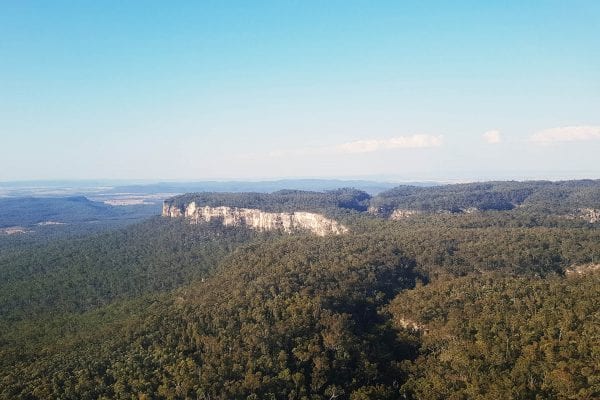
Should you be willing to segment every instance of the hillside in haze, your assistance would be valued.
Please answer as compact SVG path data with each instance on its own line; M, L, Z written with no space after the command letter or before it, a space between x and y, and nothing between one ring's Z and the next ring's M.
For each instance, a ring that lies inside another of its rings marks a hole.
M398 183L371 180L313 179L284 179L280 180L244 181L176 181L163 182L114 180L106 180L26 181L0 182L0 197L56 197L79 196L83 195L99 199L117 199L129 196L148 196L169 194L173 195L194 192L256 192L267 193L280 190L294 190L317 191L331 190L343 187L352 187L373 194L395 187ZM406 184L417 186L435 186L437 182L407 182Z
M84 196L73 197L37 198L32 197L18 198L0 198L0 228L16 226L32 227L36 225L71 224L90 223L108 220L129 219L135 220L146 217L157 211L157 207L114 207L103 203L91 201Z

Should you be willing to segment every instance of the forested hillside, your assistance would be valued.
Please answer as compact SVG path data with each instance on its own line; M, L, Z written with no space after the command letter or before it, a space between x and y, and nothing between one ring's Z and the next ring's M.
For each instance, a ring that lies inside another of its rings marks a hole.
M90 200L82 196L70 197L12 197L0 198L0 258L4 252L20 247L26 250L30 247L60 239L68 240L75 239L95 233L106 232L140 222L154 215L160 215L160 205L150 204L142 204L122 206L113 206L100 202Z
M594 399L600 394L600 312L600 274L570 279L551 278L535 279L490 274L442 281L403 292L394 299L388 309L397 328L421 342L419 356L407 366L408 377L400 392L416 398L473 398L506 399L510 398L577 399Z
M346 188L322 192L317 192L293 190L282 190L271 193L228 193L210 192L186 194L169 199L164 203L177 207L182 207L192 202L204 206L224 206L257 209L275 212L306 211L324 211L338 209L349 209L359 211L366 211L370 197L368 193L354 189Z
M470 209L485 210L511 210L518 207L522 207L528 211L563 213L573 212L581 208L600 208L600 180L581 180L556 182L546 181L506 182L505 181L461 184L428 187L402 186L380 193L372 199L371 206L375 212L388 214L395 209L412 209L422 211L441 211L462 212Z
M19 226L28 227L38 224L73 224L109 220L146 218L151 215L159 213L159 209L152 205L141 205L114 207L100 202L92 201L82 196L66 197L42 198L36 197L0 198L0 228L11 226Z
M278 210L322 209L350 228L342 235L320 237L305 233L259 232L239 227L224 227L217 221L190 224L184 219L153 218L139 224L84 238L8 248L0 256L0 398L63 399L373 399L592 399L600 397L600 275L591 268L600 261L600 230L597 224L545 214L535 208L470 213L425 213L394 221L364 211L372 200L361 191L341 190L328 193L287 191L271 194L192 194L172 201ZM573 198L587 199L579 181ZM486 189L473 189L473 197ZM470 190L460 185L457 192Z
M195 279L208 275L222 258L238 245L258 236L249 230L222 227L218 224L208 225L202 229L196 229L187 224L177 223L157 217L144 222L111 232L77 239L59 240L47 244L4 250L0 256L0 319L20 319L51 313L80 312L104 305L115 299L126 298L150 292L169 290Z

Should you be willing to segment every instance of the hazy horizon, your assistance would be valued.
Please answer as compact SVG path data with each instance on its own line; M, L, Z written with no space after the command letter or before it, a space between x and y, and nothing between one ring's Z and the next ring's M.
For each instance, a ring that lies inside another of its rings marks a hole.
M304 179L308 178L454 182L461 181L600 178L600 112L600 54L597 50L600 24L600 2L590 1L524 3L420 2L416 3L344 1L318 2L212 2L173 4L158 2L29 2L4 3L0 8L0 138L0 182L39 180L120 180L179 181Z
M531 171L523 173L510 173L477 175L460 174L435 177L435 175L421 175L417 177L391 175L311 176L280 176L234 177L180 178L175 177L155 178L150 177L144 178L127 177L111 178L104 177L56 178L40 178L8 179L0 180L0 184L21 183L68 183L77 182L86 183L135 184L184 183L207 182L264 182L313 180L318 181L364 181L384 183L418 183L422 182L443 183L463 183L493 181L532 181L539 180L554 181L577 180L595 180L600 179L600 175L595 172L578 171L564 172L558 171L552 172Z
M236 179L221 179L217 178L211 179L155 179L149 178L145 179L125 178L112 179L102 178L58 179L38 179L8 180L0 181L0 185L32 185L51 184L58 187L67 184L81 184L86 186L103 185L111 186L177 184L214 183L271 183L291 181L302 182L348 182L366 182L386 184L447 184L469 183L499 181L515 181L519 182L534 181L551 181L556 182L574 180L596 180L600 178L585 175L569 176L554 175L550 176L542 176L532 175L521 177L513 177L509 176L473 178L435 179L416 179L387 176L374 176L304 177L283 177Z

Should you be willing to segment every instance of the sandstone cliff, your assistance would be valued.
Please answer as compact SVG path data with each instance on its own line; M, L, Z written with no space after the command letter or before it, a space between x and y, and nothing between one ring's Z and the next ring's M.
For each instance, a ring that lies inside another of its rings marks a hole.
M256 209L242 208L223 206L214 207L208 206L199 206L194 201L182 207L178 207L165 202L162 213L163 217L184 217L194 224L203 221L209 222L213 219L220 219L225 226L246 226L250 228L263 231L274 230L281 230L288 233L298 230L307 230L317 235L321 236L342 234L348 232L348 228L339 223L320 214L308 212L267 212Z

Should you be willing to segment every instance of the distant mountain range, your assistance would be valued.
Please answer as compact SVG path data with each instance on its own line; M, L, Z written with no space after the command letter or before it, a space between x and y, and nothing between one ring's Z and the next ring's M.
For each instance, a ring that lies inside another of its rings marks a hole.
M208 191L213 192L270 192L285 189L320 191L336 189L342 187L351 187L368 192L372 195L397 186L403 184L415 186L436 186L437 182L407 182L401 183L383 182L367 180L317 179L281 179L283 180L255 181L202 181L158 182L154 183L142 182L108 181L36 181L0 182L0 196L20 197L25 196L43 197L80 195L93 196L108 196L118 194L138 194L149 195L166 193L171 194L177 194Z

